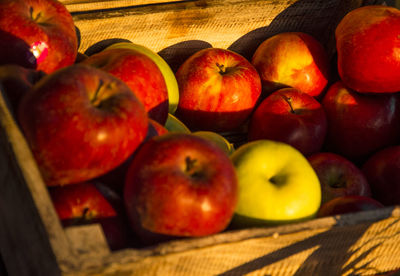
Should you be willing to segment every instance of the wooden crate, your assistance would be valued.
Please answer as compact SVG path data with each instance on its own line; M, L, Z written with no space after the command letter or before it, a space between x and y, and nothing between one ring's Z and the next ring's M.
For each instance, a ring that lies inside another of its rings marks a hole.
M63 229L52 205L48 192L25 140L15 120L3 91L0 100L0 180L0 251L10 275L235 275L373 275L400 268L400 207L394 206L378 210L312 220L305 222L281 226L234 230L202 238L177 240L142 249L132 248L111 252L107 245L101 228L98 224ZM334 48L333 31L338 21L348 11L362 5L378 3L380 1L302 0L271 1L219 0L169 1L155 0L125 1L121 0L105 1L63 0L72 14L81 34L80 52L93 51L116 39L125 39L147 46L162 55L174 70L190 54L202 48L211 46L231 49L249 57L259 43L271 35L284 31L305 31L320 39L333 55Z

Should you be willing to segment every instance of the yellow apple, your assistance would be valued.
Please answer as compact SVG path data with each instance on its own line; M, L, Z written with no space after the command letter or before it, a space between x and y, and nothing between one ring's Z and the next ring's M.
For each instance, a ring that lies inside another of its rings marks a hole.
M233 153L234 152L234 148L233 144L228 141L225 137L215 132L209 131L197 131L192 133L197 136L202 137L213 142L223 150L229 155Z
M257 222L257 224L278 224L292 222L306 219L314 217L318 211L321 201L321 191L319 179L309 162L298 150L286 143L269 140L258 140L241 145L230 157L236 167L239 184L239 197L237 207L235 213L240 222Z
M142 45L136 44L129 42L118 42L107 47L106 49L121 48L128 48L133 49L140 52L144 54L153 60L159 68L163 75L165 80L168 92L169 104L169 111L172 115L175 112L179 101L179 91L177 81L175 75L170 67L166 61L159 55L155 52L148 48Z
M170 113L169 113L165 124L164 127L170 132L176 132L191 133L190 129L182 122L175 116Z

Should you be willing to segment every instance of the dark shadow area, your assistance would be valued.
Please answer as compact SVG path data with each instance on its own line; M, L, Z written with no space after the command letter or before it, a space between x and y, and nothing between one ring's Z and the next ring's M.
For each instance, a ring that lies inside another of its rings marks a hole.
M203 49L213 47L210 43L204 41L198 40L189 40L191 41L186 41L175 44L161 50L158 53L170 66L173 72L176 72L181 64L188 58L195 53Z
M0 65L9 64L13 64L11 63L17 64L26 68L35 69L37 68L37 62L36 58L31 51L30 45L29 45L23 40L19 38L8 32L0 30Z
M101 51L110 46L117 43L124 42L131 42L130 40L119 38L111 38L109 39L101 40L87 48L85 52L84 53L85 55L90 56Z
M386 241L385 239L400 235L400 230L388 236L380 236L381 241L373 237L365 241L358 248L354 248L355 244L369 229L374 222L362 223L352 225L345 218L339 217L335 225L329 230L305 239L250 261L224 272L218 275L244 275L261 269L307 250L317 247L307 258L294 275L298 276L307 275L315 275L316 272L328 275L360 275L367 270L377 274L383 272L371 266L374 258L365 263L364 260L377 248ZM386 231L395 226L400 220L399 218L376 234L381 235ZM348 263L349 259L356 254L358 255L355 259ZM365 264L360 266L361 261Z
M183 122L191 131L205 130L219 132L235 132L240 129L240 128L249 117L253 109L245 109L236 111L226 112L219 112L195 110L188 109L182 108L178 108L175 114L177 118Z

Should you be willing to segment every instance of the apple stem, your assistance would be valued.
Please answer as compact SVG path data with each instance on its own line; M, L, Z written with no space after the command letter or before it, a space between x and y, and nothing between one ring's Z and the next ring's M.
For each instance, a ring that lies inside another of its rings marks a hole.
M185 161L186 163L186 172L189 172L190 173L193 169L196 162L196 160L194 159L189 158L191 157L186 157Z
M197 178L201 178L202 174L195 169L196 167L196 159L191 159L188 155L185 159L186 165L185 171L190 177Z
M35 18L33 15L33 11L34 11L33 7L30 7L30 15L32 20L37 21L38 21L38 20L41 16L41 12L39 12L36 16Z
M91 98L91 103L96 106L97 106L98 103L97 102L98 96L102 87L104 83L101 79L99 82L99 84L96 90L92 99Z
M295 114L296 113L294 109L293 110L292 102L292 98L290 97L285 96L287 95L281 95L281 96L288 104L290 108L290 112L293 114Z
M216 63L217 68L218 67L220 75L221 74L225 74L226 72L226 67L222 64Z

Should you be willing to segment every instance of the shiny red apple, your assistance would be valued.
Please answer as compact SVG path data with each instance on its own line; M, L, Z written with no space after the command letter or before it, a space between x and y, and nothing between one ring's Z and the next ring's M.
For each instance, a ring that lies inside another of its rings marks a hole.
M379 209L385 207L382 203L370 197L364 196L359 196L351 195L353 196L347 195L349 196L343 196L335 198L321 205L316 217L321 217L338 215L357 212L373 210Z
M329 80L329 65L328 56L322 44L311 35L301 32L282 32L267 39L259 45L254 54L251 61L260 74L263 86L263 93L267 95L278 89L285 87L292 87L297 89L314 97L320 96L324 90Z
M381 202L386 206L400 204L400 145L386 147L373 155L362 165L362 170L371 186L372 196L373 197Z
M100 223L110 248L114 250L123 248L129 246L129 228L124 211L124 207L122 198L110 188L98 182L86 182L72 185L52 187L49 190L53 205L64 227L95 223Z
M379 5L367 5L349 12L341 21L338 25L335 32L338 61L338 72L343 82L349 87L359 92L374 92L379 93L396 92L400 91L400 10L394 7Z
M0 0L0 64L14 63L28 68L35 69L50 73L60 68L73 64L76 58L78 49L78 40L72 16L61 2L56 0Z
M122 163L132 154L145 138L148 127L148 119L147 114L142 104L134 95L125 83L108 73L96 68L80 64L66 67L44 77L34 85L33 89L22 98L18 110L18 118L27 141L32 151L44 179L48 186L71 184L88 180L108 172Z
M320 103L312 96L294 88L283 88L274 92L262 101L255 110L250 120L248 131L248 141L267 139L283 142L291 145L307 156L317 152L321 149L325 139L327 128L327 121L325 112Z
M123 191L123 185L124 187L126 173L135 155L137 150L135 150L124 162L112 170L104 174L97 178L100 182L105 184L122 195ZM155 136L163 135L169 132L167 129L156 121L149 119L148 131L141 145L146 141L150 139Z
M167 86L162 73L156 63L148 56L134 49L120 48L114 49L107 49L92 55L81 61L81 63L93 66L101 69L119 78L127 84L144 105L149 117L162 124L166 122L169 107Z
M319 179L321 186L321 192L322 196L321 203L322 204L337 197L353 195L364 196L371 196L371 192L369 184L363 172L352 162L340 155L328 152L318 152L308 157L308 160L316 173Z
M238 187L236 172L232 162L226 153L211 141L192 134L176 133L176 132L154 137L143 144L137 152L127 172L124 190L124 196L128 217L135 232L142 236L143 230L155 234L182 237L204 236L217 233L224 230L231 220L237 203Z
M336 153L358 164L375 152L387 146L396 144L400 139L400 114L399 95L395 94L376 95L358 93L347 87L339 80L329 88L322 100L322 104L324 108L328 119L327 145L327 151Z
M180 120L192 130L207 130L219 132L237 130L248 118L256 104L261 92L261 83L259 75L253 65L242 56L232 51L218 48L207 48L197 52L184 61L175 74L178 83L180 96L177 110L175 114Z

